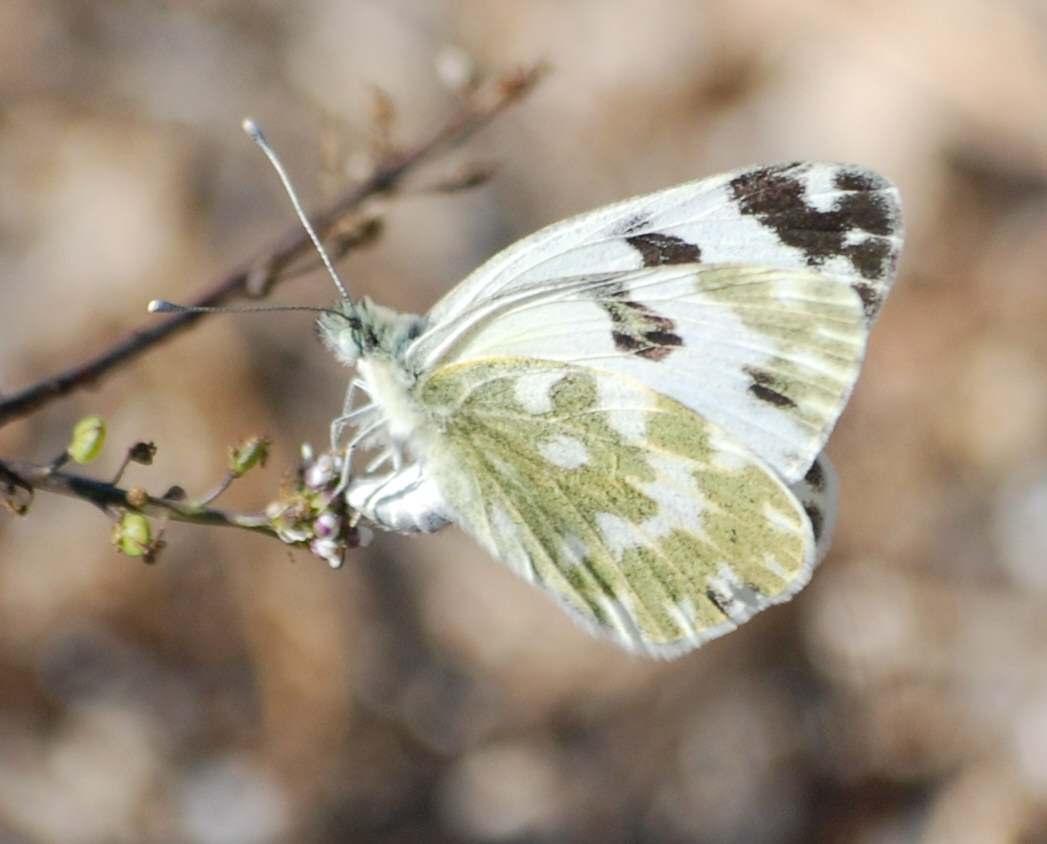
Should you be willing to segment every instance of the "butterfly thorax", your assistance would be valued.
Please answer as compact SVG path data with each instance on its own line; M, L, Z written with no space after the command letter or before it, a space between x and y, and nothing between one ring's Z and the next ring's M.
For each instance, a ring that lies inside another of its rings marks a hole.
M380 409L387 440L401 448L426 429L429 419L412 393L417 377L405 369L399 360L384 352L362 355L356 363L357 373L370 397L370 401Z

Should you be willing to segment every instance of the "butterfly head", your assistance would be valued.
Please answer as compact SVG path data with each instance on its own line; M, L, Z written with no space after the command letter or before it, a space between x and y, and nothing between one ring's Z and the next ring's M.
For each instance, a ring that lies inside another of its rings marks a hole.
M401 361L405 349L426 327L427 321L420 316L400 313L375 303L366 297L356 302L345 300L322 314L318 320L318 326L322 339L340 361L351 367L361 358L377 354L384 354Z

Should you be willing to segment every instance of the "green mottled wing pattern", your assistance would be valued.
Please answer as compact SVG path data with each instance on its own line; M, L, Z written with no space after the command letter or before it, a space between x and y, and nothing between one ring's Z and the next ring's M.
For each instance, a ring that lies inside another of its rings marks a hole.
M446 365L415 385L416 398L435 413L428 443L428 465L460 524L508 566L544 589L587 626L602 631L630 649L670 657L731 630L763 607L788 599L807 582L815 564L816 544L810 519L801 501L768 467L727 432L690 409L630 378L563 362L507 357Z

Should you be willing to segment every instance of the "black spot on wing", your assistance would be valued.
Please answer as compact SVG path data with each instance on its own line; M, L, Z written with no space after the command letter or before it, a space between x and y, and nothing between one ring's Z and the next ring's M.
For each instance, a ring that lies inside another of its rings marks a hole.
M852 283L852 288L858 295L863 305L864 312L868 315L874 315L878 310L881 304L882 295L880 290L874 285L863 282Z
M778 407L786 407L793 408L797 406L795 401L783 392L781 387L774 375L754 367L745 367L744 371L752 380L747 390L760 400Z
M671 318L658 312L646 305L628 298L628 292L622 287L608 291L607 298L598 299L598 303L610 317L612 325L612 338L617 350L655 361L660 361L666 357L676 348L684 345L684 341L676 332L676 325Z
M683 339L671 330L676 327L669 318L655 314L640 303L630 302L622 302L623 307L633 310L633 315L625 316L619 311L611 313L613 327L612 336L618 350L630 353L649 360L661 360L668 356L674 348L683 346Z
M772 404L778 407L796 407L795 402L786 396L758 382L755 382L748 387L750 392L762 401Z
M657 232L642 233L625 237L626 242L640 253L644 267L688 263L698 263L701 259L701 249L696 245L675 236Z
M804 481L813 489L817 491L822 491L825 489L826 481L825 473L822 465L820 461L816 459L808 470L804 477Z
M721 594L715 589L710 588L706 590L706 597L725 617L730 618L729 608L730 606L730 598Z
M617 330L612 330L612 336L617 350L647 358L651 358L655 351L651 345L635 335L631 335ZM664 353L660 356L664 357Z
M893 272L894 249L891 239L899 224L894 204L884 195L889 183L874 174L854 168L842 168L835 174L834 187L842 193L830 210L822 210L812 205L807 194L807 185L800 176L797 163L769 166L746 171L733 179L729 187L731 195L742 214L753 216L763 225L772 230L783 243L801 250L808 265L815 268L838 256L846 257L860 276L872 281L885 277ZM874 289L870 285L862 299L868 305Z

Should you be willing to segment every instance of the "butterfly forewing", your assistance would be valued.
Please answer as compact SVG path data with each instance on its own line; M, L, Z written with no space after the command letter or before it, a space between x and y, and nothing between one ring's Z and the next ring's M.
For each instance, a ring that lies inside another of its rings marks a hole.
M892 282L902 244L902 227L898 192L892 183L877 173L852 165L823 162L797 162L748 168L628 199L552 224L500 251L454 288L429 312L435 324L453 317L473 304L533 283L582 275L626 271L648 266L687 263L736 263L790 270L810 269L855 289L863 300L867 321L873 322Z
M855 384L867 337L861 300L850 287L813 272L769 270L761 267L680 265L656 267L618 274L536 283L472 307L451 323L438 324L416 341L407 354L422 369L501 356L562 361L629 377L689 407L732 435L790 482L800 479L820 451Z
M811 521L796 497L768 468L727 432L680 404L631 379L567 364L505 357L442 367L418 385L419 396L428 406L441 408L440 433L429 446L428 461L461 525L511 568L540 586L589 627L604 631L629 648L667 657L728 631L758 610L789 597L807 581L816 558Z

